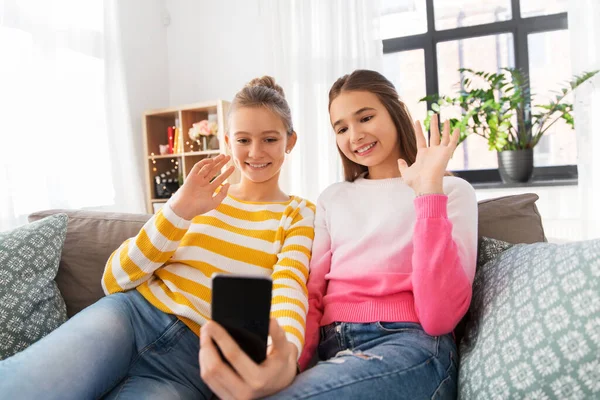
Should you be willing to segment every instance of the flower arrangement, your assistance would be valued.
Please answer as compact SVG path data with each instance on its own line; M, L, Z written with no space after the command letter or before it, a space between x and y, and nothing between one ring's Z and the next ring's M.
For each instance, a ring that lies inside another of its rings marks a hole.
M196 141L200 140L201 137L205 137L209 136L216 135L218 130L218 126L216 122L207 120L203 120L193 124L188 133L190 139Z

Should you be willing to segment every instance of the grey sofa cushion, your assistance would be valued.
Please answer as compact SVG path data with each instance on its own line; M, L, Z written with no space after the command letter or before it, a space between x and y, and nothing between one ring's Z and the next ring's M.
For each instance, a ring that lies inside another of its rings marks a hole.
M100 281L106 263L112 252L116 249L128 238L135 236L141 229L143 225L151 216L147 214L114 213L93 211L51 210L33 213L29 217L30 222L36 221L50 215L61 213L67 214L69 219L65 243L56 282L67 305L67 315L70 317L104 296Z
M484 236L479 239L478 248L478 253L476 270L479 271L487 263L494 259L504 251L515 245L513 244ZM461 320L454 331L455 337L457 344L460 344L465 334L465 330L471 317L471 309L469 309L466 314Z
M54 280L57 272L67 228L67 215L59 214L0 234L0 360L7 358L26 348L51 332L67 320L65 303Z

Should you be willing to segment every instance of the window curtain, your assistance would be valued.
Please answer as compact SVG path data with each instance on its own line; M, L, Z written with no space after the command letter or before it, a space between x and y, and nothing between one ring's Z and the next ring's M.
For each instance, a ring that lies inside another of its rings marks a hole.
M379 33L379 2L367 0L322 1L318 0L292 0L288 1L260 0L261 14L265 20L265 47L276 79L283 87L292 111L294 126L298 134L298 143L284 166L281 177L282 185L287 192L316 201L321 191L331 184L342 179L342 167L328 113L328 91L336 79L359 68L382 71L383 48Z
M582 239L600 238L600 156L600 137L599 133L600 119L600 73L576 90L574 98L575 133L577 138L578 152L578 183L580 198L580 207L582 230ZM585 71L600 70L600 27L597 23L600 19L600 3L596 0L582 0L575 2L571 2L568 10L569 28L571 39L571 52L573 73L578 75Z
M25 223L28 213L49 208L111 208L126 211L143 211L142 165L133 161L135 156L122 73L116 0L4 0L0 5L0 155L0 232Z

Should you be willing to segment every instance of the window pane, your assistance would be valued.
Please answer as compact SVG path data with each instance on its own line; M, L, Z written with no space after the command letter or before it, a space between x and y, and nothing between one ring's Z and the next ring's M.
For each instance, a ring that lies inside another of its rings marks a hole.
M383 3L380 22L380 30L382 39L407 36L425 33L427 29L426 2L421 0L384 0Z
M521 17L524 18L536 16L554 14L563 12L567 12L568 4L568 0L520 0L521 8Z
M533 113L540 111L535 105L546 104L557 95L552 92L567 87L566 82L571 80L572 76L570 58L569 34L567 30L538 33L528 35L530 79L532 97ZM577 164L577 154L575 132L561 119L552 125L544 135L542 139L534 149L534 165L539 166L562 165ZM571 93L564 101L573 103L573 97Z
M424 52L422 49L386 54L384 54L384 74L395 86L399 94L401 99L407 106L413 119L423 120L426 114L426 103L419 103L419 99L423 98L426 94Z
M484 1L478 0L455 0L451 1L445 0L434 0L435 29L440 30L451 29L461 27L485 24L494 22L510 20L512 16L510 0L488 0Z
M461 74L457 72L459 68L470 68L477 71L498 72L501 68L514 66L513 36L509 33L505 34L488 36L439 43L437 47L439 94L455 96L460 89ZM488 150L487 141L481 137L472 135L459 146L449 165L449 170L459 170L497 168L497 159L496 152ZM461 109L442 109L441 119L460 117Z

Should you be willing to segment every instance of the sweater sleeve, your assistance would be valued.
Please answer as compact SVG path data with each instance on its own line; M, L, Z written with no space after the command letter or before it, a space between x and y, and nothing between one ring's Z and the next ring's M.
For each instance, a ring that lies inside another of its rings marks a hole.
M317 208L315 220L315 236L313 245L312 260L310 266L310 272L307 286L308 290L309 306L306 325L306 337L304 350L299 360L299 365L301 370L305 370L315 354L320 339L319 332L320 324L323 314L323 298L325 294L327 286L325 277L330 270L331 262L331 240L328 228L326 224L326 211L321 197L317 204Z
M416 217L413 239L413 271L412 280L416 311L424 331L433 336L446 334L452 331L467 311L470 304L472 293L472 284L475 272L477 245L477 203L474 190L466 181L458 178L445 178L445 195L426 195L415 198L414 202ZM447 185L447 179L452 183Z
M112 253L106 265L101 282L105 294L109 294L126 291L135 288L150 278L155 271L159 268L174 254L191 223L176 215L172 210L167 202L162 209L146 222L137 236L126 240L119 248Z
M293 218L290 228L286 231L281 251L278 255L278 261L274 266L272 275L273 283L273 290L271 312L271 317L276 318L279 324L285 330L287 339L298 348L298 358L302 351L304 343L306 315L308 307L306 282L308 277L308 271L314 234L314 226L315 206L311 203L304 201L304 205L298 208L299 212Z

